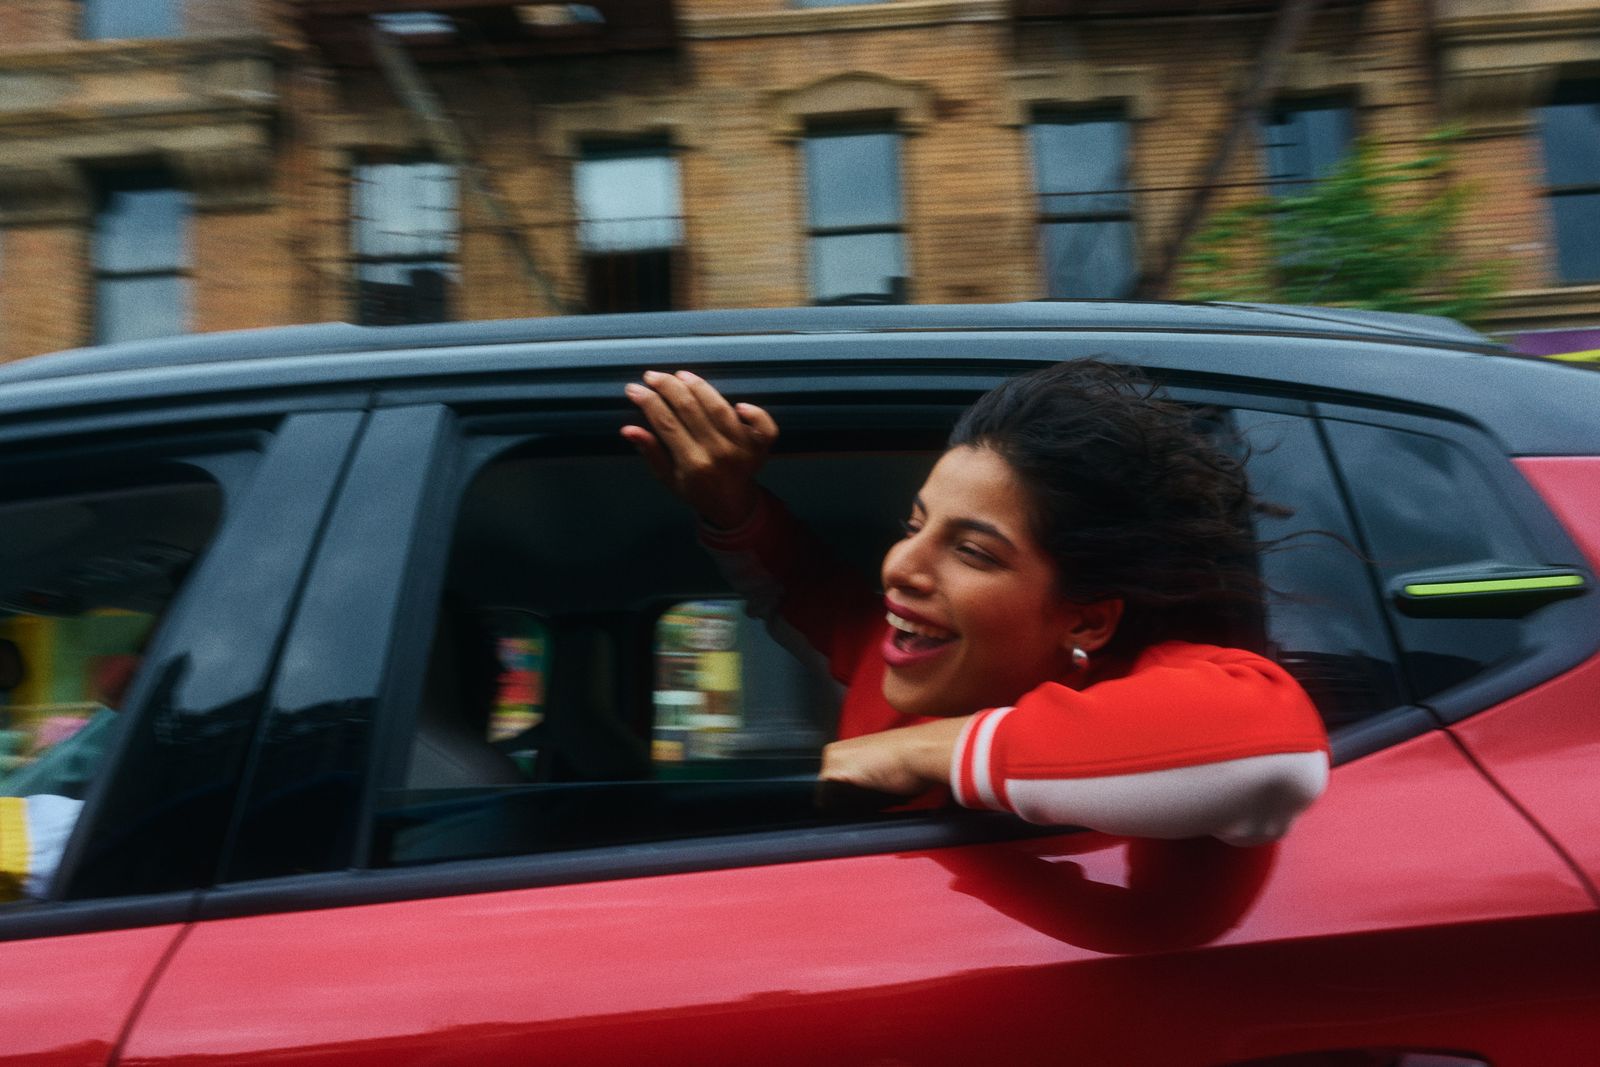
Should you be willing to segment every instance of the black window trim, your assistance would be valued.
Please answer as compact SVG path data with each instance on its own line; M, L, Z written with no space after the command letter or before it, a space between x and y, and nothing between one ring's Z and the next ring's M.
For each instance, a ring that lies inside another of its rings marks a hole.
M1559 610L1575 618L1587 618L1587 626L1565 626L1558 637L1546 636L1534 654L1482 673L1418 702L1446 725L1460 721L1542 683L1600 653L1600 595L1586 557L1532 486L1517 472L1504 448L1485 430L1466 421L1319 401L1313 406L1319 420L1351 422L1410 432L1441 439L1463 449L1484 475L1510 518L1546 563L1581 572L1589 580L1586 594L1538 610ZM1362 525L1354 502L1347 494L1346 506ZM1392 615L1394 608L1385 592L1382 601ZM1403 648L1398 632L1395 640Z

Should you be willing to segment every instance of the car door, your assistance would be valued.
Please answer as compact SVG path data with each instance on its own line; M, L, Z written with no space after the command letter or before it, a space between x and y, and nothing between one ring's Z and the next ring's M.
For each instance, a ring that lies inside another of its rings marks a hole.
M0 965L7 975L0 1011L0 1062L67 1066L109 1063L141 997L191 919L196 890L214 879L238 777L254 728L262 691L327 503L361 417L360 412L241 410L244 404L214 405L199 418L179 406L108 404L101 398L72 408L15 412L0 434L0 504L8 533L0 554L0 633L20 651L24 676L0 705L7 744L0 794L17 798L17 810L46 801L82 804L53 878L42 876L23 899L0 905ZM26 408L27 387L12 391L12 406Z
M258 768L275 768L246 788L246 816L263 842L229 857L230 883L210 893L127 1039L123 1062L156 1065L205 1054L234 1063L682 1063L883 1063L1374 1064L1434 1054L1432 1063L1579 1064L1600 1018L1586 950L1597 931L1592 897L1559 854L1418 701L1316 414L1304 400L1185 391L1187 400L1235 405L1265 490L1300 510L1307 548L1274 556L1294 595L1269 622L1331 717L1339 762L1327 793L1280 846L1239 851L1211 842L1132 842L1095 833L1046 831L971 812L818 819L800 816L793 781L666 783L618 777L433 791L403 787L443 626L441 588L498 581L507 597L539 596L557 631L578 615L603 648L592 688L631 691L585 698L625 728L650 712L650 619L627 619L630 588L665 570L650 596L708 591L710 578L688 561L691 538L645 521L660 508L612 436L623 417L619 375L592 370L557 383L522 381L393 397L362 442L284 655ZM844 404L798 371L722 370L776 410L812 484L825 450L858 479L929 443L974 388L974 376L874 370ZM452 555L447 531L474 514L484 536ZM497 543L519 566L485 566ZM333 797L312 812L281 797ZM839 480L813 491L822 500L848 495Z

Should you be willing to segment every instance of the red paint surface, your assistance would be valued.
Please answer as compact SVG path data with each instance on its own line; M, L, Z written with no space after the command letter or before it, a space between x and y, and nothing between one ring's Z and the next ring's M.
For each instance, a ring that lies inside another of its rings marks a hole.
M1563 457L1524 457L1516 460L1516 465L1549 505L1588 558L1591 567L1600 572L1600 456L1567 456Z
M175 925L0 943L0 1064L33 1067L85 1067L105 1064L138 997L180 928Z
M1600 885L1600 659L1596 659L1452 728L1462 742L1508 792L1561 844L1592 882ZM1536 457L1517 460L1519 468L1554 510L1596 571L1600 571L1600 457Z
M1208 1064L1302 1049L1374 1046L1476 1050L1499 1067L1585 1065L1600 1042L1600 988L1593 965L1600 924L1582 887L1543 840L1440 732L1338 768L1328 793L1279 849L1237 851L1214 843L1134 844L1090 833L912 854L841 859L218 921L196 926L154 992L126 1048L125 1065L185 1064L738 1065Z

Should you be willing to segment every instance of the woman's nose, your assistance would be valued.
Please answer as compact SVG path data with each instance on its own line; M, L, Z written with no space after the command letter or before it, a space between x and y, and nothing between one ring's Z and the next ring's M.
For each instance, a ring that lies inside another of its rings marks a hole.
M898 589L925 592L932 589L931 573L927 565L927 547L920 532L910 534L892 546L886 554L882 569L882 580L885 590Z

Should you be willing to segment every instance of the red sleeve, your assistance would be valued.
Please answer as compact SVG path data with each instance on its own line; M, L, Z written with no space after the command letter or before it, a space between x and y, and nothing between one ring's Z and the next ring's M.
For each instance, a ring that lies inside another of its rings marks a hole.
M873 648L884 612L882 599L868 578L842 562L771 494L763 493L755 514L739 528L727 532L702 525L700 537L736 590L746 597L749 613L767 621L776 638L792 648L796 639L826 658L830 674L841 683L848 683L856 673L863 652Z
M1299 685L1278 665L1247 651L1171 642L1146 651L1129 674L1077 690L1052 682L1027 693L1014 707L984 711L970 720L956 746L951 769L953 791L962 805L1011 811L1030 821L1154 837L1216 836L1243 844L1274 839L1322 789L1327 777L1327 743L1320 717Z

